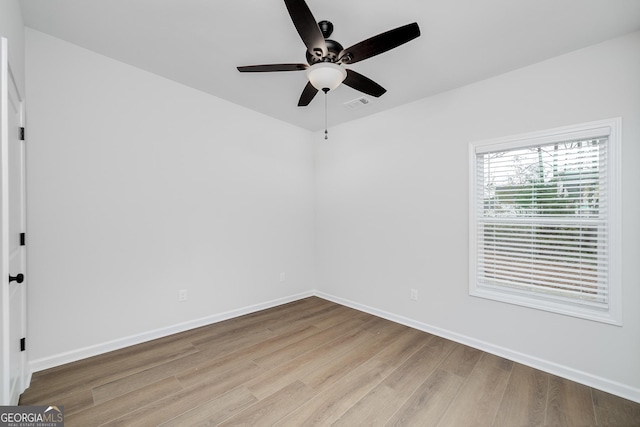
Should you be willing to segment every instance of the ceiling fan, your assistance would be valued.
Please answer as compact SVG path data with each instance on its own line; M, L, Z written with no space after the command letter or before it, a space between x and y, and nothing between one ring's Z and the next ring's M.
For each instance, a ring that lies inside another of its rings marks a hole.
M286 6L294 25L307 48L306 57L308 64L298 63L273 64L240 66L236 68L241 72L260 72L299 71L306 70L309 81L303 91L297 106L308 106L320 89L325 93L338 87L341 83L366 94L376 97L380 96L387 91L377 83L361 74L349 69L345 69L343 65L355 63L385 52L401 45L419 36L420 30L417 23L408 24L374 36L345 49L336 41L329 39L333 31L333 24L328 21L317 22L304 0L283 0Z

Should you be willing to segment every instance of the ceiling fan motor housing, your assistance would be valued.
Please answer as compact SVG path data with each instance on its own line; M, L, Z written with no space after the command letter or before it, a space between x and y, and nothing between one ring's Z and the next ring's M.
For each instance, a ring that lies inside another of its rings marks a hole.
M339 58L339 54L343 51L343 46L339 43L335 41L330 39L326 39L325 41L327 49L327 55L323 57L318 57L314 55L307 50L306 55L307 60L310 65L320 62L337 62Z

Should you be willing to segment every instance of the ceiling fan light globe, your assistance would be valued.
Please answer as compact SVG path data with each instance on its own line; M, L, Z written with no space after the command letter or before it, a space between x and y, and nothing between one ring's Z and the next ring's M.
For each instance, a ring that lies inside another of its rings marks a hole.
M307 71L307 75L309 80L314 87L319 90L326 90L324 89L332 90L338 87L343 82L347 75L346 70L340 65L328 62L322 62L312 65Z

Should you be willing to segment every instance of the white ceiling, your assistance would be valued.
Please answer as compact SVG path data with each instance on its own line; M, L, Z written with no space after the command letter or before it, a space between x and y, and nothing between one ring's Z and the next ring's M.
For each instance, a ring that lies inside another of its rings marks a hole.
M391 51L349 66L385 87L389 91L380 98L367 97L372 103L358 110L349 110L342 104L364 95L343 85L329 94L329 125L335 125L528 65L640 29L640 0L306 0L316 20L330 20L335 28L332 37L346 47L377 34L416 21L421 29L421 37ZM32 28L273 117L310 130L324 128L324 101L320 92L308 107L296 107L306 82L304 71L272 73L238 73L237 65L305 62L305 47L292 24L283 0L21 0L25 24Z

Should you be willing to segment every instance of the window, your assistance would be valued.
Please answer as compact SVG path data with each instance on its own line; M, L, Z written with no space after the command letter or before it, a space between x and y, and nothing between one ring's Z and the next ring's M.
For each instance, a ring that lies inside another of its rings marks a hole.
M470 143L470 294L476 296L614 324L621 325L619 269L620 202L619 198L620 162L619 152L621 120L619 118L495 140Z

